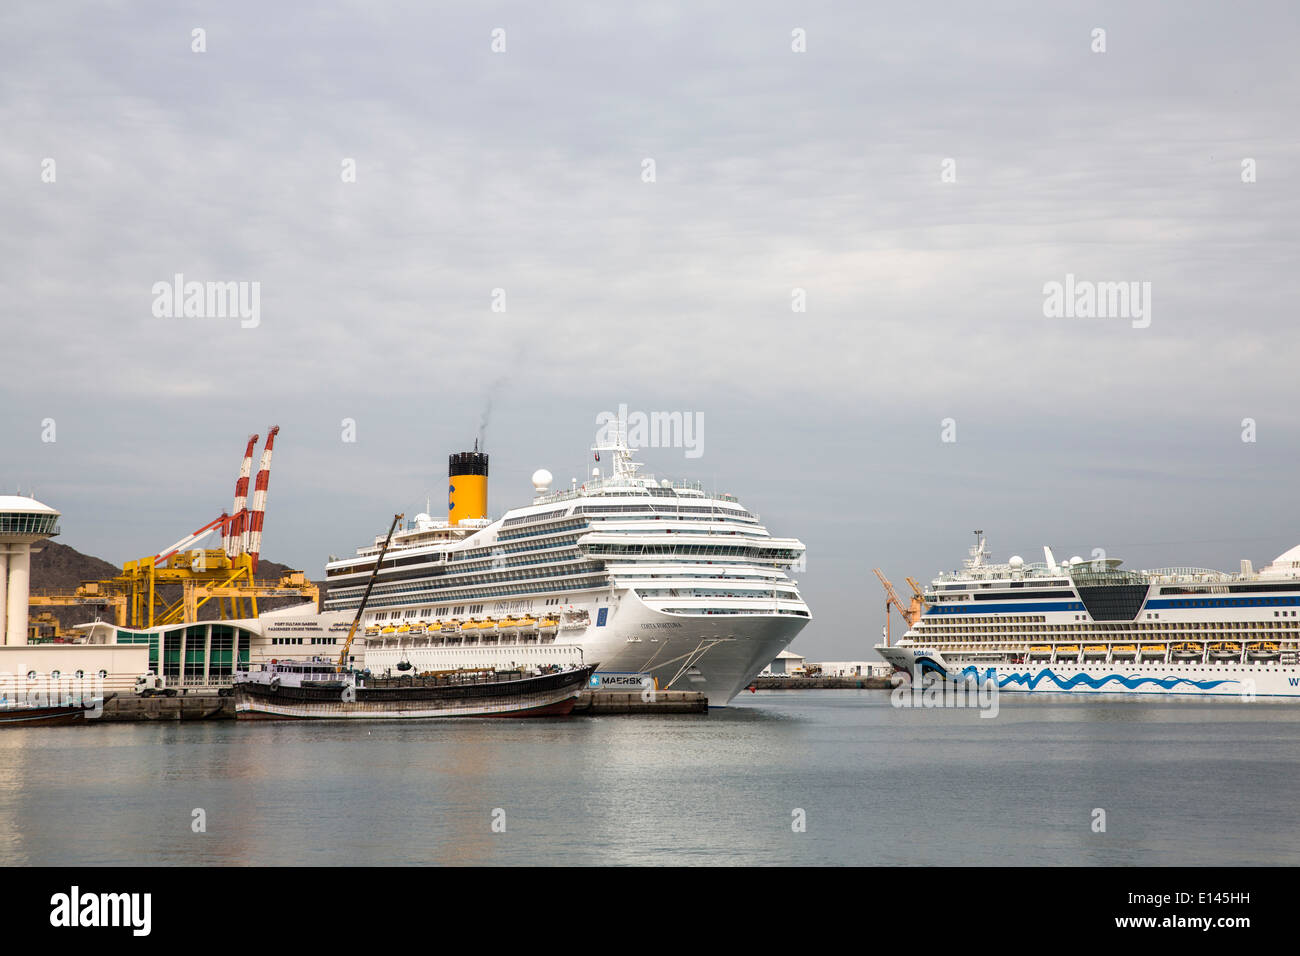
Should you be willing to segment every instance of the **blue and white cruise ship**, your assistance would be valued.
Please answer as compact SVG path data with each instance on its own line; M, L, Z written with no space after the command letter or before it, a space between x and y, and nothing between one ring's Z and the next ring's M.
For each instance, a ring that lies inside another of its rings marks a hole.
M593 447L595 467L587 482L552 492L550 472L535 473L533 502L491 521L486 515L488 457L477 450L450 456L449 517L444 521L422 513L394 536L365 609L364 664L373 671L435 671L469 667L599 664L601 674L653 680L658 688L704 692L711 706L725 705L789 644L810 619L810 611L786 572L801 560L805 548L797 539L772 537L756 517L731 495L706 493L698 483L675 483L639 473L620 423L608 440ZM351 557L330 560L326 566L329 589L324 612L344 619L357 608L383 541L382 534Z
M1300 545L1256 573L1248 560L1234 573L1184 567L1141 571L1122 570L1120 559L1075 557L1058 565L1049 547L1044 549L1045 562L1028 564L1017 555L1004 564L991 563L982 531L962 570L936 578L923 593L924 611L896 646L878 645L876 651L898 671L916 678L931 671L956 681L995 685L1000 691L1188 695L1300 698Z

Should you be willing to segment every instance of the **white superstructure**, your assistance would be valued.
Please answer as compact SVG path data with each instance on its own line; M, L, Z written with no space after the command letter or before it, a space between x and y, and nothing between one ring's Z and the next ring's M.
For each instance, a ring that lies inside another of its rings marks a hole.
M1015 555L1005 564L992 564L981 531L976 542L962 570L936 578L924 592L925 612L895 646L878 645L877 651L899 671L916 676L933 671L957 681L993 682L1001 691L1172 694L1300 698L1300 546L1287 552L1257 573L1248 560L1234 573L1186 567L1139 571L1121 570L1118 558L1074 558L1059 564L1048 547L1043 562L1030 564Z
M639 472L621 425L614 425L611 439L592 447L596 467L587 483L551 492L549 472L534 474L534 501L495 520L460 517L456 523L419 515L394 537L365 610L365 666L378 673L408 663L417 671L466 667L599 662L601 673L650 674L660 687L705 692L712 706L725 705L789 644L810 619L809 610L787 572L805 553L799 540L774 537L733 495L707 495L698 483L664 482ZM328 561L326 612L355 610L382 544L382 536L352 557Z

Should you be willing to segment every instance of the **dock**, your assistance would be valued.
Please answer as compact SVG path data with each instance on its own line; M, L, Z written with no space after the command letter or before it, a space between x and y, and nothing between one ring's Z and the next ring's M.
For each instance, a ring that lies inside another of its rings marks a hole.
M708 714L708 700L704 694L696 691L655 691L650 699L643 699L642 691L583 691L574 710L575 715L599 716L604 715L643 715Z
M892 689L891 679L887 677L859 676L824 676L814 677L774 676L755 678L752 684L757 690L797 690L820 689Z
M234 698L210 694L189 694L172 697L143 697L128 693L122 693L105 702L103 715L87 723L106 722L182 721L224 719L235 719Z
M124 692L105 702L103 716L87 722L126 722L224 720L235 718L234 699L213 694L189 694L172 697L141 697ZM692 691L657 691L651 700L643 700L641 692L585 691L580 694L573 713L578 716L708 714L708 701L704 694Z

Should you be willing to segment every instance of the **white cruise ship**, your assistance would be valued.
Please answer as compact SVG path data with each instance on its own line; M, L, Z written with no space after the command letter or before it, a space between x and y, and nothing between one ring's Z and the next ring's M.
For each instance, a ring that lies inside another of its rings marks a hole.
M698 483L676 483L639 473L622 424L614 424L609 442L592 446L595 466L587 483L550 491L551 474L543 470L533 476L535 499L494 521L486 518L488 456L478 450L450 456L448 520L419 515L394 535L364 612L365 666L373 671L434 671L465 667L599 663L600 676L632 683L648 675L658 688L704 692L711 706L724 706L792 641L811 616L787 570L801 560L805 547L796 539L774 537L732 495L707 495ZM348 557L326 563L328 590L324 612L355 612L385 536Z
M995 685L1000 691L1188 695L1298 698L1300 689L1300 545L1256 573L1248 560L1234 574L1197 568L1168 568L1149 571L1121 570L1121 560L1072 558L1058 565L1049 547L1044 549L1045 562L1029 564L1017 555L1004 564L991 563L981 531L962 570L937 577L923 593L922 613L898 644L876 646L883 659L914 678L932 671L952 680Z

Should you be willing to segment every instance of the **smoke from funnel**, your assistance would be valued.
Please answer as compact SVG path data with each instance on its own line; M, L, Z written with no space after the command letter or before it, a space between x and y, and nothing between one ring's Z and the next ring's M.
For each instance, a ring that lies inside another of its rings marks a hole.
M505 385L508 378L503 374L493 381L487 388L484 406L481 414L478 435L479 449L486 449L486 434L492 413L495 396ZM522 359L522 353L517 350L516 355ZM517 364L517 359L510 364Z
M486 433L491 414L493 401L490 395L480 416L480 423L478 433L478 440L477 447L480 449L486 449Z

